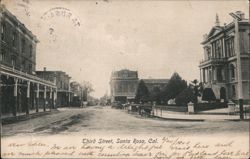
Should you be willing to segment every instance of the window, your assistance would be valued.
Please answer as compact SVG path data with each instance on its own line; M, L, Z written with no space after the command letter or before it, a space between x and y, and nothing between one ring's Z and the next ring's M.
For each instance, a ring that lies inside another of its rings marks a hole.
M63 83L64 82L60 81L60 88L63 88Z
M236 95L236 90L235 85L232 85L232 96L235 97Z
M32 73L32 64L29 64L29 73Z
M1 62L5 60L6 56L5 58L5 53L3 52L1 52L0 56L0 60Z
M23 70L24 71L26 67L26 63L24 59L21 66L21 70Z
M222 70L223 69L219 68L217 70L217 78L218 82L221 82L223 79L222 74Z
M232 80L236 79L235 78L235 68L233 64L231 64L230 67L230 75Z
M209 47L205 47L205 52L207 57L205 57L205 60L210 60L211 58L211 48Z
M32 57L33 49L32 45L29 46L29 51L30 57Z
M12 43L13 47L17 47L16 46L17 35L16 32L13 32L12 39Z
M22 39L21 42L21 52L24 53L25 51L25 39Z
M215 42L215 57L217 58L221 58L222 57L221 54L222 53L221 42L222 41L218 40Z
M229 56L227 57L231 57L235 55L234 46L234 38L229 38L231 39L226 40L226 54Z
M4 24L2 24L1 33L1 40L4 40L5 39L6 25Z

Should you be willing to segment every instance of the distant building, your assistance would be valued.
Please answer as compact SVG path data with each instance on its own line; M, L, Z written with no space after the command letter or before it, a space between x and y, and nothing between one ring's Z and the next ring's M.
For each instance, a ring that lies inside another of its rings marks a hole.
M143 80L149 91L150 92L152 92L155 88L156 90L156 88L160 90L164 87L166 86L169 81L169 79L140 79Z
M235 100L242 99L249 100L250 74L250 50L249 45L250 25L249 20L244 18L244 13L239 11L234 14L229 14L236 18L232 23L222 25L221 27L218 16L216 16L216 22L208 34L204 35L204 39L202 43L204 50L204 59L200 63L200 75L201 81L206 85L204 86L212 89L217 99L227 100L230 99Z
M56 88L53 82L48 81L38 78L35 73L36 61L36 47L38 40L35 35L33 35L31 31L27 29L23 23L22 23L11 13L2 5L0 3L0 71L0 100L1 110L2 114L12 114L15 116L19 115L23 113L29 114L31 110L37 112L41 110L44 111L49 110L54 107L55 95Z
M124 70L116 71L112 72L110 81L111 95L111 102L119 101L119 102L123 103L134 100L136 94L137 86L139 81L138 76L138 72L136 71L131 71L126 69L122 69Z
M84 102L87 102L87 94L85 90L80 83L79 83L75 81L74 81L70 83L71 90L73 94L72 103L71 101L72 105L73 106L83 106Z
M73 94L71 90L70 89L70 81L71 77L64 72L62 71L47 71L45 67L43 71L36 71L37 76L45 80L47 80L55 83L56 84L57 92L57 98L56 103L57 107L62 107L69 106L72 100Z

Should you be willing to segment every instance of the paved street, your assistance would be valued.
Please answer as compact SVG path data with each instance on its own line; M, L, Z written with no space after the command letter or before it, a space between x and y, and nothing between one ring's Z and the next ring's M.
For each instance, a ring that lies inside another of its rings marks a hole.
M58 111L51 114L16 123L3 126L3 137L11 136L42 135L70 134L71 135L93 135L104 134L108 136L115 134L137 135L141 134L156 135L221 135L225 134L238 135L249 135L249 121L216 121L194 122L189 122L171 121L141 117L135 114L129 114L124 110L118 110L108 107L94 106L96 107L80 108L62 108Z

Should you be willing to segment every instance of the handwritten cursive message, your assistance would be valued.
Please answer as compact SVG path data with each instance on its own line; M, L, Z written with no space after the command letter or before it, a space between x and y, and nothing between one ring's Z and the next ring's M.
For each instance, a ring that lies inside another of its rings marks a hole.
M65 137L61 137L60 140L53 140L54 142L50 140L37 140L17 142L10 140L1 142L5 145L1 155L5 158L14 158L18 157L25 158L32 158L36 157L43 158L57 158L61 157L68 158L140 158L147 159L145 158L154 159L211 159L243 159L249 157L249 151L248 147L238 146L242 144L242 141L227 140L229 139L221 140L215 140L193 139L182 137L165 136L163 137L150 137L146 138L130 137L119 137L113 138L99 137L101 138L91 137L75 138L70 141L70 139Z

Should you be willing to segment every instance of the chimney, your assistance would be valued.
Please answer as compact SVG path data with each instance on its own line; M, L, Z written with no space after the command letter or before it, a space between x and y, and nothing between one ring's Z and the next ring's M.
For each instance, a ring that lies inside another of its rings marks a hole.
M220 26L220 23L219 18L217 13L216 16L215 26Z
M46 71L46 67L44 67L43 70Z
M236 11L235 14L242 19L245 19L245 15L244 12L240 11Z

